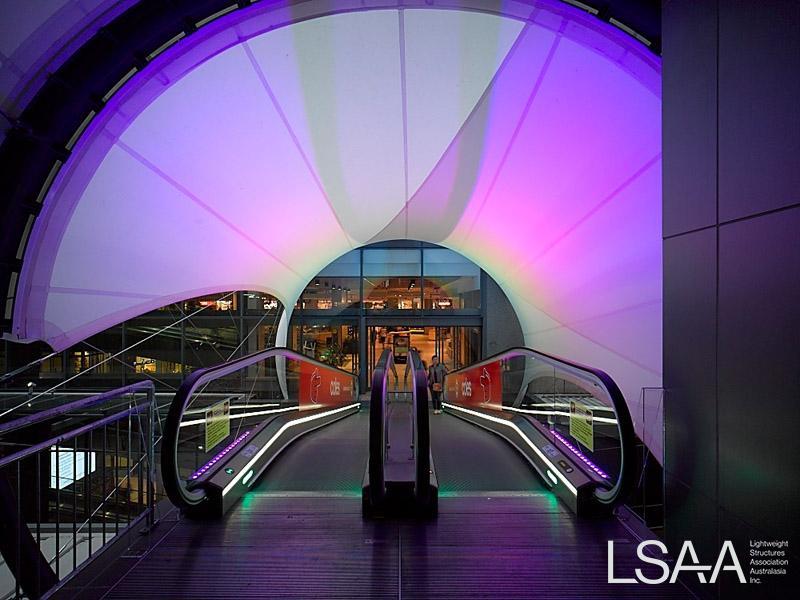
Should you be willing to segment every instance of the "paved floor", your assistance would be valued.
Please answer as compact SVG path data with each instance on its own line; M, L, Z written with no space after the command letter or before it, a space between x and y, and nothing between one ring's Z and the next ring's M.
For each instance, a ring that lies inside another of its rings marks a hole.
M366 415L353 416L298 441L266 472L262 483L222 520L203 522L183 520L163 521L150 540L143 540L81 594L79 598L348 598L689 598L682 586L609 585L607 581L607 540L615 540L617 572L630 574L639 563L635 559L636 538L616 519L577 520L549 493L543 490L524 462L503 440L448 415L432 417L433 452L443 491L438 518L430 521L364 521L358 489L366 458ZM351 464L362 456L357 468Z

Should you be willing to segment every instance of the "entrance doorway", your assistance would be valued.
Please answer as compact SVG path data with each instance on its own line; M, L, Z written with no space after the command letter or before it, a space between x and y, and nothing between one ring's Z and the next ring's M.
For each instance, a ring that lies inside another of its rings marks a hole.
M368 346L367 351L368 380L370 384L374 366L385 348L394 349L397 376L390 374L399 391L409 391L410 379L410 371L406 370L407 351L412 348L417 350L426 366L430 364L431 357L436 354L449 371L471 364L479 360L481 351L481 326L388 326L376 325L367 327Z

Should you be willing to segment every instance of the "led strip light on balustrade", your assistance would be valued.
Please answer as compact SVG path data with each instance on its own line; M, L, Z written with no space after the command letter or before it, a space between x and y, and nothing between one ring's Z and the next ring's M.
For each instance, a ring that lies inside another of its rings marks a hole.
M273 403L257 404L255 403L251 404L247 403L231 404L231 410L238 409L272 408L280 406L280 403L275 402ZM184 415L200 414L204 414L208 407L204 408L194 409L184 411Z
M229 415L229 419L242 418L272 414L299 410L297 406L287 408L270 410L240 413L232 413ZM184 427L203 424L206 423L206 419L197 419L193 420L181 422L180 427Z
M190 476L190 480L194 480L203 475L234 448L244 440L245 440L250 433L249 430L241 434L232 442L203 466Z
M247 479L250 480L252 476L249 471L258 460L275 441L287 430L291 427L345 411L353 408L360 407L360 403L356 402L336 409L313 415L297 419L283 425L270 439L251 459L225 487L222 492L223 497L240 481L245 473L248 473Z
M540 415L553 415L567 417L571 417L570 413L556 410L538 410L522 409L506 406L502 409L525 414ZM605 417L592 416L592 420L599 423L618 424L617 420Z
M588 467L599 476L604 479L610 479L609 475L581 452L581 451L572 444L561 434L553 429L551 429L551 433L578 458Z
M537 397L543 400L542 402L531 402L527 404L528 406L554 408L569 408L570 404L565 402L549 401L546 400L547 395L537 394ZM582 402L589 408L595 411L614 412L613 408L600 404L596 404L590 403L585 400L586 396L569 396L559 395L558 398L572 398Z
M577 496L577 490L573 484L569 481L547 457L522 431L517 425L509 421L458 406L442 402L442 406L481 418L508 427L516 432L535 452L548 467L554 472L556 476L573 495ZM550 475L550 470L547 474Z

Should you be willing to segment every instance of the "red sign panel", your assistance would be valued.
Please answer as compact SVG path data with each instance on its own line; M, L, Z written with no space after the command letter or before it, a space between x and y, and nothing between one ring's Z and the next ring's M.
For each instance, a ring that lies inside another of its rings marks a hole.
M502 410L502 363L498 361L489 364L477 366L457 373L448 375L446 379L446 401L466 406L485 409Z
M354 402L355 393L352 378L344 374L306 362L300 362L300 369L299 410L308 410L334 407Z

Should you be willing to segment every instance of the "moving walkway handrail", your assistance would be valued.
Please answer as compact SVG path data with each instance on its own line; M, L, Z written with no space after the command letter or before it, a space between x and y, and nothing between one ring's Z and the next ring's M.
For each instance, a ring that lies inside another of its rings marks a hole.
M178 468L178 443L180 427L185 411L197 389L213 381L273 357L281 357L313 364L317 367L336 372L352 379L354 398L358 398L358 378L353 374L331 366L284 347L273 347L230 361L192 372L184 381L176 392L168 411L164 426L161 457L162 477L165 490L172 503L181 508L195 507L205 500L206 493L202 486L189 490L187 483L180 475Z
M384 349L373 370L370 400L369 425L369 446L368 473L370 501L374 507L382 503L385 493L385 473L384 469L386 446L386 387L388 374L394 363L393 352L389 349Z
M430 481L431 461L429 416L428 405L428 381L426 372L419 354L414 350L409 350L408 357L412 366L412 379L414 387L413 400L414 440L414 452L416 473L415 482L415 492L418 502L423 503L427 502L430 491Z
M617 479L610 488L598 486L593 490L595 498L600 504L609 506L614 505L623 500L631 490L635 482L634 457L636 441L634 428L629 409L623 395L613 378L604 371L569 360L525 347L514 347L463 368L452 371L447 376L452 376L467 370L494 363L501 360L523 356L537 359L553 367L556 372L566 373L602 389L610 400L615 413L620 442L620 464Z

